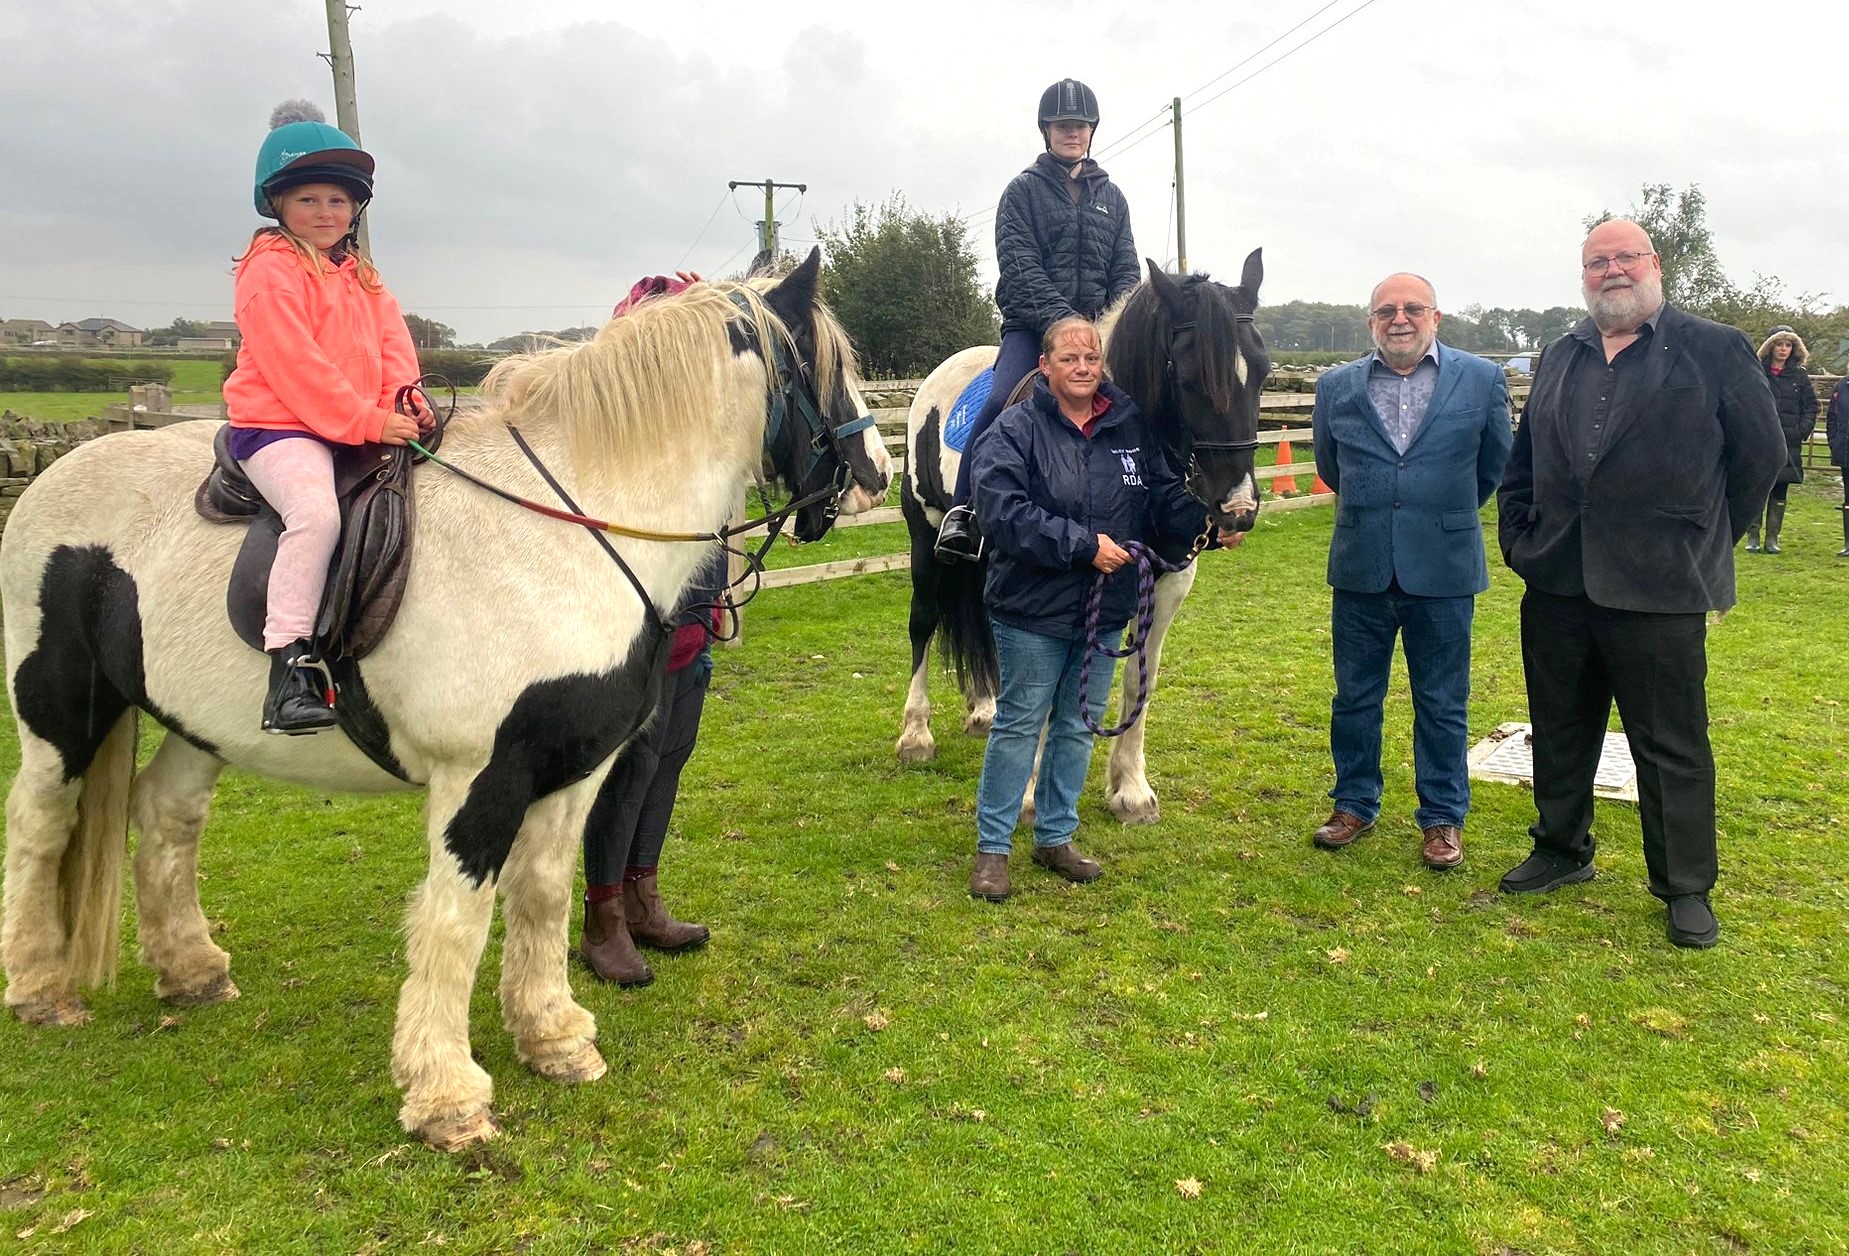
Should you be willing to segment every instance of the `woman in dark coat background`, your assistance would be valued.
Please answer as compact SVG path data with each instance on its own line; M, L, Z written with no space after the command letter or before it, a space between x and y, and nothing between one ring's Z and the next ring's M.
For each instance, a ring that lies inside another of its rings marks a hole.
M1763 553L1780 554L1779 540L1790 485L1803 480L1803 446L1815 429L1819 406L1814 385L1804 365L1809 354L1803 341L1788 325L1775 326L1757 351L1777 405L1788 449L1788 461L1770 495L1766 507ZM1746 552L1761 552L1760 530L1756 523L1747 531Z
M1849 377L1845 377L1836 386L1829 406L1826 429L1831 461L1843 474L1844 502L1842 509L1844 533L1844 547L1835 555L1840 558L1849 558Z

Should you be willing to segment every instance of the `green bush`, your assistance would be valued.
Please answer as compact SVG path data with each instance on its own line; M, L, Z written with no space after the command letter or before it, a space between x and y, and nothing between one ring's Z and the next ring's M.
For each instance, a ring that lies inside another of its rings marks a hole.
M424 349L418 351L419 365L425 373L445 376L458 387L479 385L486 374L504 355L489 352L482 350Z
M82 359L48 355L36 355L29 357L0 359L0 391L19 392L89 392L126 391L125 381L167 383L171 381L173 370L171 364L141 360Z

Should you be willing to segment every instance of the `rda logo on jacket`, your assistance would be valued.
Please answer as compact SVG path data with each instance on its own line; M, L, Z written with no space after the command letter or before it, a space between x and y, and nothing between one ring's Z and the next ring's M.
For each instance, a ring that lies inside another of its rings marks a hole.
M1136 448L1112 450L1120 459L1123 469L1123 483L1128 486L1143 487L1143 483L1137 463L1137 456L1140 451Z

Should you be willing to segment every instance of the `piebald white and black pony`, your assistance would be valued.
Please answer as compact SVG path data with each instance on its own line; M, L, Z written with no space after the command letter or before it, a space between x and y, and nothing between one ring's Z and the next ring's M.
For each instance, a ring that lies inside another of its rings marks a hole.
M72 1026L88 1019L82 989L114 978L128 824L140 830L134 865L140 951L162 1000L192 1007L236 997L227 955L212 939L197 893L197 850L216 780L226 763L329 790L426 790L429 870L409 909L407 963L391 1058L405 1129L446 1150L494 1136L490 1076L470 1058L468 1005L498 892L506 925L500 1000L521 1061L556 1082L590 1082L605 1073L592 1016L573 999L567 978L567 916L584 819L612 757L650 711L666 638L661 622L711 543L611 537L651 605L585 529L521 509L429 464L415 469L418 536L403 603L385 640L347 673L339 707L365 710L369 733L277 738L258 731L268 660L236 637L226 612L227 579L244 530L204 523L194 512L194 491L212 466L214 423L104 436L56 462L18 501L0 549L8 681L22 757L7 803L3 930L6 1006L29 1023ZM715 533L727 523L745 481L768 460L798 500L819 489L794 526L806 538L884 499L891 466L875 429L864 425L851 345L816 296L818 255L784 279L700 285L612 320L589 342L503 361L487 380L488 407L450 423L442 457L504 490L556 506L560 497L514 441L515 429L583 514L652 534ZM144 711L168 731L147 769L136 774L137 721Z
M1259 399L1270 361L1253 319L1263 274L1261 249L1247 257L1239 286L1230 288L1201 273L1171 277L1149 262L1148 277L1100 320L1109 376L1152 420L1152 430L1204 506L1204 520L1231 531L1249 531L1259 510L1254 468ZM967 706L964 730L985 736L992 720L997 677L993 643L981 592L987 564L944 564L933 556L936 534L954 486L961 455L942 440L946 419L969 383L993 364L997 349L987 346L963 350L938 366L921 385L909 410L902 506L912 543L911 680L896 749L901 762L927 761L935 756L928 691L930 648L934 635L961 682ZM1158 819L1158 800L1146 777L1143 719L1138 721L1112 745L1107 772L1107 804L1124 823L1150 823ZM1149 685L1153 694L1165 632L1196 577L1192 563L1157 579L1155 616L1146 641ZM1140 692L1135 668L1125 667L1122 709L1133 710Z

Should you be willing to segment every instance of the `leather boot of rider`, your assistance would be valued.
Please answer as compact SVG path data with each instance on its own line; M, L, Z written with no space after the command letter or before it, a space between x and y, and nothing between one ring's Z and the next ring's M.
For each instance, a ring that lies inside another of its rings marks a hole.
M693 949L704 945L710 939L710 930L704 925L679 921L668 912L660 898L656 873L650 872L634 880L624 878L623 901L629 933L639 945L669 952Z
M312 644L304 640L268 652L271 662L268 693L262 710L261 727L265 732L292 735L312 733L335 727L337 719L330 703L329 681L326 674L313 660Z
M645 986L655 978L649 965L636 949L626 922L624 897L620 894L600 899L586 898L580 954L596 977L626 988Z

